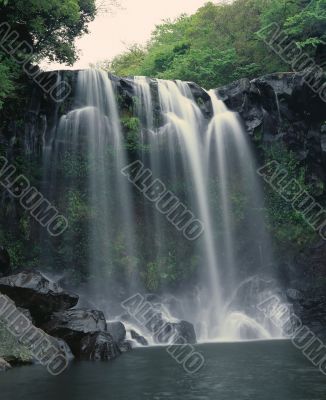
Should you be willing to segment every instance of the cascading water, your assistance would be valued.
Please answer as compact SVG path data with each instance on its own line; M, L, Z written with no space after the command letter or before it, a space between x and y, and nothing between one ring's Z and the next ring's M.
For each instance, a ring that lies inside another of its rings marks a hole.
M223 301L221 324L218 337L228 340L234 340L242 338L266 338L270 333L254 319L258 313L255 309L250 311L252 315L245 315L248 311L248 305L241 296L237 298L237 289L241 283L238 272L241 268L241 258L236 250L239 232L234 230L234 217L239 210L241 204L231 204L235 185L239 195L243 197L250 206L244 212L244 217L247 221L246 236L250 240L253 253L258 262L252 273L272 263L272 258L269 239L265 230L264 218L261 212L263 205L254 162L254 158L237 115L229 111L223 102L218 99L214 91L209 92L213 108L213 117L209 123L206 138L207 169L215 168L217 172L218 188L218 196L220 200L221 216L218 229L223 232L217 245L217 251L223 279L222 295ZM259 302L259 298L250 298L250 302Z
M137 255L133 228L135 224L130 188L120 172L127 164L126 152L122 144L121 125L113 85L107 74L103 72L94 70L79 71L73 110L61 118L54 136L45 147L45 172L50 175L48 179L53 190L58 190L58 185L61 184L68 194L68 207L78 207L82 202L79 197L81 193L91 211L92 217L91 222L87 225L88 247L85 255L88 259L89 272L91 272L90 297L95 304L103 305L106 301L110 288L108 284L112 270L112 264L115 257L113 243L119 242L126 257L124 261L126 265L126 280L130 285L130 292L134 291L133 285L137 278L130 279L134 272ZM74 251L78 250L78 234L71 240ZM64 179L60 178L60 183L56 176L60 168L64 169L63 173ZM71 171L78 167L79 171ZM73 222L73 214L69 219ZM69 231L74 231L73 225Z
M202 340L231 340L272 337L271 326L267 330L254 319L258 313L256 309L248 310L248 306L259 299L259 291L244 304L242 295L238 295L237 288L242 282L236 271L242 266L236 254L236 233L233 229L233 213L238 211L233 209L230 199L233 195L231 186L232 177L236 176L238 189L251 205L252 211L246 210L247 216L253 226L247 229L247 235L252 234L252 248L259 265L268 265L271 261L269 241L265 231L263 219L259 214L262 207L262 201L256 177L252 154L237 116L228 110L224 104L218 100L214 92L209 93L213 108L213 116L208 127L187 83L156 80L161 114L164 120L163 126L156 130L151 128L148 141L151 151L147 166L155 172L155 177L167 176L162 172L169 168L172 179L183 179L187 184L187 204L198 213L205 226L205 232L198 242L198 251L203 257L205 267L199 276L201 288L197 294L197 299L192 310L183 310L179 317L185 317L196 323L198 333ZM213 226L214 210L209 207L209 177L217 174L218 183L218 195L221 206L221 219ZM148 99L151 92L149 82L144 78L135 79L138 96L142 101L144 114L149 113L148 106L153 107L153 102ZM163 141L167 155L168 165L160 160L159 146ZM164 243L164 234L160 236L161 248L169 248ZM222 235L216 236L217 229L221 231ZM162 226L153 225L162 231ZM207 131L204 136L200 134Z
M154 178L160 178L171 192L175 193L203 224L205 232L194 242L189 242L142 196L131 185L120 171L130 162L123 131L113 83L105 72L92 70L79 72L73 109L61 118L57 128L46 141L44 149L45 177L53 189L47 192L51 201L53 191L66 192L71 224L68 244L75 252L78 247L81 228L74 226L74 206L80 214L85 198L92 217L85 220L89 246L84 250L90 274L90 283L87 296L94 305L108 312L111 318L119 318L121 310L111 302L116 296L120 301L135 293L158 290L157 276L161 278L160 297L168 311L163 316L167 321L174 317L194 323L199 340L233 340L270 338L279 335L258 313L257 304L271 288L258 278L247 278L262 273L272 279L269 269L272 260L268 236L264 230L263 204L255 171L254 159L237 115L229 111L212 90L206 95L212 106L213 116L208 120L195 100L190 85L180 81L151 80L139 76L129 81L133 85L134 99L133 115L138 117L140 124L135 134L139 136L139 146L134 152L147 168L151 170ZM197 283L177 289L177 295L170 287L176 271L190 270L194 264L197 270ZM239 235L246 235L247 255L248 271L244 270ZM241 221L241 232L236 225L237 220ZM167 275L172 270L172 278Z
M202 249L209 272L205 277L205 284L206 292L202 299L202 302L207 302L205 307L200 307L201 316L200 321L209 321L209 325L203 326L206 330L205 335L209 332L214 335L218 333L213 333L219 325L220 321L220 307L222 303L220 296L220 283L217 254L214 248L214 242L210 215L207 200L207 192L205 174L203 166L202 151L202 145L199 134L202 120L202 114L199 108L195 103L188 85L183 82L162 81L158 80L158 91L162 113L166 117L169 135L174 135L177 141L177 145L182 148L182 160L184 175L185 178L191 188L187 196L189 203L194 209L198 210L199 217L204 224L205 230L200 240ZM209 306L213 305L213 309Z

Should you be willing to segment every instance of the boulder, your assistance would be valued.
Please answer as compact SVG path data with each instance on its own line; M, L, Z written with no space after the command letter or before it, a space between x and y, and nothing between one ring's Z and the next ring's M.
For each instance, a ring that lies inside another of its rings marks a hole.
M132 339L133 339L139 344L143 346L148 346L148 341L142 336L137 332L135 330L131 330L130 332Z
M186 343L193 344L197 342L194 326L189 322L183 320L179 321L175 319L171 321L169 318L169 314L161 304L151 303L152 309L147 312L146 316L147 322L145 327L156 343L167 344L173 341L178 344ZM135 330L130 330L131 337L139 343L143 345L148 345L147 340L138 334ZM123 320L132 322L137 328L142 329L141 325L134 319L125 315L122 316Z
M104 315L101 311L82 309L70 310L54 313L48 322L41 327L50 335L63 339L70 347L74 356L78 358L87 359L98 359L99 354L105 354L105 350L101 350L104 345L103 338L102 336L96 336L95 334L103 333L107 334L106 339L110 338L110 343L114 341L111 335L106 331L107 327ZM92 351L91 347L92 343L95 347ZM99 346L97 350L96 346ZM107 358L103 358L105 361Z
M10 257L8 252L4 247L0 246L0 276L4 276L9 275L13 272L12 271L10 263Z
M65 340L78 335L82 335L86 333L91 333L108 330L104 315L101 311L82 309L73 309L75 310L70 310L54 313L46 324L43 325L43 329L50 334L64 339Z
M28 309L35 320L38 323L48 318L49 314L59 311L69 309L75 306L78 302L79 297L75 294L64 290L57 284L46 277L41 272L35 271L23 271L18 274L0 278L0 292L10 297L15 302L16 306Z
M197 341L194 326L190 323L186 321L178 321L180 322L165 323L163 328L156 337L157 342L164 344L170 343L171 341L176 344L185 344L183 343L195 344Z
M306 174L306 181L311 184L311 195L326 195L323 183L326 179L325 167L326 163L325 148L325 134L323 126L325 119L325 103L322 97L308 85L306 72L295 73L291 72L283 72L266 75L252 80L242 79L216 89L217 95L227 106L231 111L238 112L242 119L244 127L254 143L257 154L263 161L266 154L263 146L277 143L291 151L298 160L305 166ZM325 78L318 77L315 82L320 81L320 89Z
M3 372L9 369L11 369L11 365L6 361L2 358L0 356L0 372Z
M43 338L48 340L52 345L56 352L56 354L60 354L67 362L71 362L75 358L68 344L62 339L50 336L40 329L38 329L38 333L42 334ZM49 350L48 343L44 342L44 348L40 347L41 348L34 348L32 355L37 354L38 357L35 357L34 360L35 363L39 363L43 355L45 361L50 360L53 355L50 351L50 356L47 356L48 348Z
M79 352L76 356L80 359L96 361L100 360L105 361L111 360L117 358L121 353L119 347L112 337L108 332L95 332L85 336L81 339Z
M119 348L122 354L123 353L128 352L132 350L132 345L130 341L124 341L119 343L118 344Z
M193 82L187 82L195 101L205 117L207 118L211 118L213 114L213 109L210 96L209 95L206 90L205 90L195 83Z
M194 327L190 322L184 321L180 321L180 322L172 324L174 328L178 338L180 338L180 344L184 343L182 339L184 339L187 343L194 344L197 342L196 335ZM176 341L176 343L179 343L179 341Z
M1 340L3 343L3 347L6 351L5 356L6 361L13 365L22 365L34 363L46 362L51 360L53 356L59 354L65 358L68 362L74 358L68 345L61 339L49 335L45 332L34 325L30 319L29 324L28 324L20 318L20 313L24 315L28 320L28 313L24 312L25 310L15 308L14 303L11 303L10 314L11 318L8 317L7 324L15 328L18 337L17 337L5 329L5 325L2 326L2 332L0 331ZM19 323L13 324L14 321L20 321Z
M119 321L114 321L116 322L108 322L107 325L107 330L111 335L113 337L114 341L119 342L117 343L124 341L126 337L126 331L125 327L123 323Z
M56 347L60 350L61 354L63 354L68 361L72 361L75 358L69 346L63 339L57 338L53 338L53 342ZM50 337L49 334L48 337Z
M113 322L108 322L107 325L107 331L112 335L113 339L117 344L121 352L124 353L132 350L132 346L131 342L125 340L126 338L126 329L123 323L119 321L115 321Z

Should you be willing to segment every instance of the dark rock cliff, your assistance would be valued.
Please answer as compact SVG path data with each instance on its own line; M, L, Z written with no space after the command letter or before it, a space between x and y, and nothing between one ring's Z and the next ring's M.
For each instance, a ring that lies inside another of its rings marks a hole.
M308 181L318 189L316 198L321 204L325 204L326 190L326 103L307 86L302 75L293 73L277 73L252 80L242 79L217 89L218 97L225 102L229 109L240 114L245 128L251 138L257 152L257 156L263 163L265 156L263 147L278 143L290 150L305 168ZM324 308L325 300L323 296L326 286L326 242L317 237L312 246L289 256L280 267L284 280L284 290L290 290L288 299L297 305L296 309L307 324L318 327L317 332L326 332L326 312ZM32 83L30 89L31 97L28 109L20 121L7 120L2 122L0 130L0 144L6 147L11 146L12 157L22 143L32 153L40 153L45 135L49 134L60 117L73 107L77 76L77 71L62 71L61 78L68 83L72 89L68 97L61 103L56 102L36 85ZM134 103L135 87L132 79L111 76L116 90L121 113L131 109ZM212 115L212 108L208 93L193 83L189 83L194 98L207 119ZM155 94L155 80L151 85ZM293 293L299 294L293 299ZM154 108L158 108L158 104L154 104Z
M261 77L253 80L242 79L231 84L217 89L218 94L231 110L238 112L241 116L248 134L256 138L256 144L276 142L281 142L296 154L299 159L309 168L312 179L320 178L324 183L326 176L326 104L305 82L301 75L293 73L279 73Z
M281 144L294 154L306 171L306 179L318 189L314 194L315 198L324 208L326 204L325 199L326 168L326 104L305 82L301 74L289 73L279 73L258 78L251 81L247 79L242 79L231 84L217 89L218 95L227 105L230 109L240 114L242 118L246 129L262 158L264 158L263 145ZM326 317L325 300L326 278L326 242L316 235L316 239L310 247L290 255L284 263L279 266L284 277L286 298L294 307L294 312L301 317L303 323L308 325L314 333L326 337Z

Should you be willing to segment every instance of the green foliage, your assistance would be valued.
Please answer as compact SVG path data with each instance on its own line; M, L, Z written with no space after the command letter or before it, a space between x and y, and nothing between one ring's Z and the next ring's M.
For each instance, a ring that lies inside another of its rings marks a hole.
M140 64L144 58L146 53L144 48L139 45L134 45L129 47L127 52L120 55L114 58L113 62L107 62L99 63L95 66L106 70L119 71L120 76L125 76L130 75L135 76L141 74Z
M300 47L315 49L313 53L317 53L317 47L325 43L325 15L326 0L315 0L307 7L309 1L301 0L237 0L228 4L220 3L216 4L208 3L191 16L183 15L174 21L168 20L156 27L146 48L137 45L132 47L103 66L116 74L124 76L131 75L144 75L161 78L172 79L192 80L207 88L215 87L243 77L252 78L260 74L275 72L288 68L279 57L269 49L267 45L258 38L257 32L275 21L289 37L289 41L294 39Z
M315 53L318 46L322 46L326 45L326 0L314 0L307 3L306 7L303 11L300 10L292 16L287 19L284 24L286 32L292 39L296 41L297 45L301 48L312 51L312 53Z
M87 203L80 192L71 190L67 193L67 206L66 210L67 216L71 224L73 224L83 219L88 217L89 213L89 209Z
M19 41L25 40L32 48L36 59L48 58L50 60L55 60L72 64L76 58L76 51L74 45L74 39L87 32L87 24L94 19L96 11L96 6L94 0L54 0L50 2L46 0L17 0L1 6L0 22L6 22L10 25L12 30L16 30L20 34Z
M125 148L129 151L133 152L134 151L144 151L148 150L148 146L142 143L141 136L141 123L138 117L130 116L125 116L121 118L121 124L124 132L125 140Z
M0 356L10 362L11 361L19 362L21 363L32 362L33 357L29 349L19 343L11 333L7 331L4 324L0 320Z
M198 265L199 260L195 257L187 257L187 263L183 264L177 258L173 252L169 252L166 256L159 257L153 261L147 263L143 275L144 283L147 290L156 292L167 286L170 287L183 281L190 278Z
M77 52L74 43L75 39L88 32L87 27L88 23L94 19L97 10L95 0L15 0L0 0L0 24L6 24L1 29L1 40L3 44L0 54L0 110L5 99L19 100L19 95L14 93L20 91L24 75L22 65L17 64L5 50L6 45L11 41L10 46L21 49L19 57L29 63L36 63L45 58L49 60L72 65L77 58ZM5 33L7 24L11 27L7 35L12 34L11 39L6 41ZM16 39L13 32L19 35Z
M88 165L85 159L82 155L72 155L72 154L68 152L63 155L62 162L60 166L64 174L67 178L75 179L79 179L87 176L88 166Z
M8 64L3 62L1 58L1 53L0 55L0 109L2 108L3 104L3 102L8 95L12 93L14 89L12 78L12 74L10 70L10 68Z
M126 116L122 118L121 121L122 126L130 132L139 132L140 128L140 123L139 118L135 117L130 117Z
M264 192L265 196L266 211L268 216L269 228L272 236L276 242L278 248L288 251L292 248L296 249L306 247L315 237L315 233L305 220L300 212L296 211L292 206L290 202L288 202L266 183ZM267 160L275 160L287 171L289 177L296 179L301 188L311 194L313 188L305 182L306 171L292 152L287 151L285 147L280 145L274 145L269 148L265 148Z

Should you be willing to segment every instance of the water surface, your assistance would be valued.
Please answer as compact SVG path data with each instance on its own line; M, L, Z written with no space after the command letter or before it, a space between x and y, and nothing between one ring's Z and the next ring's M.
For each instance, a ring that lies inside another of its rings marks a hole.
M188 375L166 351L165 347L141 348L122 356L113 362L91 362L73 363L67 371L58 377L53 377L41 366L22 367L0 374L0 400L156 400L166 399L181 400L301 400L326 400L326 377L322 374L294 348L290 342L282 341L206 344L197 346L197 351L201 352L205 358L205 366L195 375Z

